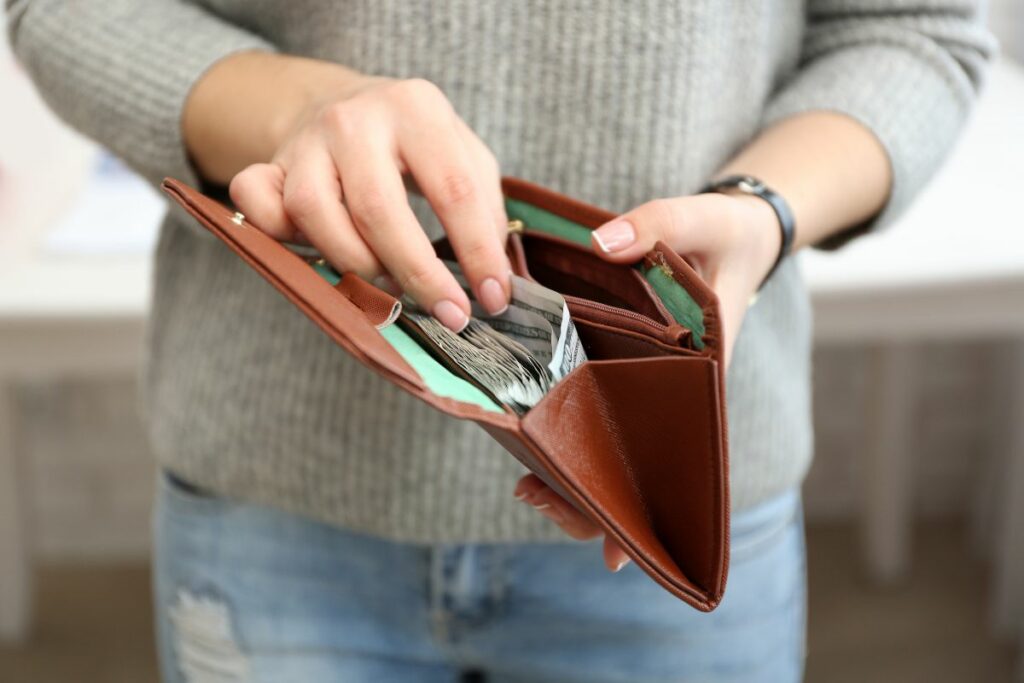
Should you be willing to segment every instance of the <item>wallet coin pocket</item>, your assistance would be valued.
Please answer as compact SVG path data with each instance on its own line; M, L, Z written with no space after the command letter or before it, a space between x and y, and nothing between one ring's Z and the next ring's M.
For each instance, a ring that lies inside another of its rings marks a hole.
M727 497L724 453L724 417L718 409L721 399L717 362L709 358L690 356L589 362L575 370L523 418L523 429L547 453L560 477L541 477L570 501L569 489L587 492L589 505L583 512L616 527L628 546L640 551L632 556L642 565L648 557L660 566L662 577L709 609L724 588L728 537L727 518L708 512L724 508Z
M657 294L639 271L631 266L616 264L605 261L590 251L552 236L524 232L519 238L526 264L526 276L561 294L628 311L634 311L663 324L668 324L671 318L669 312L661 303Z

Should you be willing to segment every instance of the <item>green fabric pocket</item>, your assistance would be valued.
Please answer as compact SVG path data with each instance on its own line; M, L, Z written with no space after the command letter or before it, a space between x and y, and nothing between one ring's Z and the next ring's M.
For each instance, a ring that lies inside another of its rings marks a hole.
M485 394L471 384L451 373L439 363L413 339L397 325L392 324L380 330L381 334L388 342L418 374L431 392L437 395L476 405L488 411L502 413L503 409ZM340 276L332 267L319 261L313 264L314 270L334 287L341 280Z
M411 337L395 323L380 330L381 334L391 345L416 371L432 393L441 396L476 405L488 411L500 413L504 412L500 406L473 385L450 372L439 363Z

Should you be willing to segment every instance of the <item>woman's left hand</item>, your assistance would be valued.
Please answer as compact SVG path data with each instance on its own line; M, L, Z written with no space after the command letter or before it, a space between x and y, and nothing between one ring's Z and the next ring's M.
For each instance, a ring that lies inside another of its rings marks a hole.
M748 195L708 193L677 198L655 200L642 205L602 226L593 233L594 251L607 260L618 263L638 262L658 241L662 241L687 259L718 296L722 318L725 365L729 364L734 343L749 303L777 257L781 237L776 215L765 201ZM543 483L536 475L530 474L520 479L515 490L515 497L528 503L561 526L570 537L580 540L593 538L601 534L601 529ZM628 562L628 557L618 544L606 537L604 544L604 558L609 570L617 571Z

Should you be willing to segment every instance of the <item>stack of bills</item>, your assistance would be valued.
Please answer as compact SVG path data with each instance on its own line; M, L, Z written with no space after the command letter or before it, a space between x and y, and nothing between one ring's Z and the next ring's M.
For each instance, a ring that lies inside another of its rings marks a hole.
M512 294L509 308L498 316L489 315L474 299L471 291L457 264L445 262L472 300L472 319L461 333L454 333L407 299L402 319L406 326L411 326L430 342L431 350L441 363L455 370L497 401L519 413L524 413L544 396L554 384L587 359L563 297L556 292L518 276L512 275Z

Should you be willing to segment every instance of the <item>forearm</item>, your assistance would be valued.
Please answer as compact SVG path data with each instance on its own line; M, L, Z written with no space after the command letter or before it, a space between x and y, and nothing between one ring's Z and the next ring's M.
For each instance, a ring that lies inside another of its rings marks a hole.
M821 110L786 118L765 130L721 169L719 176L740 174L754 176L783 196L793 210L796 230L794 249L818 243L831 236L870 220L883 208L890 192L893 176L886 152L875 136L851 117Z
M234 175L250 164L269 161L288 133L297 123L303 112L313 109L318 101L326 102L345 97L366 82L366 77L346 67L328 62L266 52L252 51L232 55L211 67L195 85L186 102L182 118L183 135L192 161L206 180L226 185Z

